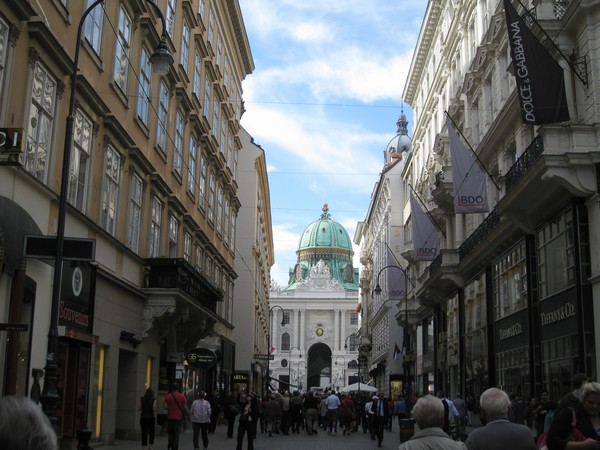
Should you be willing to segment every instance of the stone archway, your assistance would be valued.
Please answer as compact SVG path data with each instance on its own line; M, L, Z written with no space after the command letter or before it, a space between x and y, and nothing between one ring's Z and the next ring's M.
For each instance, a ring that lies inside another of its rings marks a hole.
M307 354L307 384L306 388L309 389L312 387L328 387L331 383L331 375L332 351L326 344L320 343L316 343L309 348Z

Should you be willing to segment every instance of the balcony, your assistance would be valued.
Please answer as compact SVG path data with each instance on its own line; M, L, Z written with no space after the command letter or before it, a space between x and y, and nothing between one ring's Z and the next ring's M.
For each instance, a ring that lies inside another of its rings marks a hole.
M543 140L541 136L537 136L515 163L507 173L505 177L505 184L507 193L521 180L540 157L544 150Z
M500 214L494 209L479 226L463 243L459 248L459 257L461 261L470 253L481 244L485 242L488 238L500 224L501 218Z
M431 190L433 201L435 202L436 206L446 213L453 213L453 207L454 197L451 167L444 167L442 171L435 174L435 187Z
M224 297L223 291L215 286L206 278L182 258L154 258L146 260L145 288L181 290L187 294L200 305L213 312L215 312L216 302L223 301Z

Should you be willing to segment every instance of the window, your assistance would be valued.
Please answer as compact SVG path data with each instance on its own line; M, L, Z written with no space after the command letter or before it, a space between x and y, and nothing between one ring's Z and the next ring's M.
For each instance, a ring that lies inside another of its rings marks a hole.
M27 171L41 181L45 181L48 155L53 138L53 131L56 96L56 82L46 69L36 62L34 70L31 92L31 100L27 133L27 145L26 152L24 156L24 166Z
M199 179L199 206L202 211L206 208L206 193L207 171L207 162L206 158L203 153L201 156L201 161Z
M175 134L174 153L173 166L174 170L177 174L181 176L182 167L183 151L183 142L184 124L184 120L183 115L179 109L176 113Z
M216 181L215 176L212 171L210 174L209 188L208 207L209 211L208 214L208 218L210 222L214 222L215 206L215 197Z
M238 156L238 150L236 149L234 149L233 154L233 177L235 181L237 178L237 174Z
M224 206L223 229L224 236L223 237L223 241L226 246L229 246L230 224L230 202L228 197L227 199L226 197Z
M212 43L214 39L215 19L214 15L211 10L209 17L208 34L207 39L208 37L208 42L212 47Z
M176 258L177 256L178 232L179 222L174 216L170 216L169 221L169 258Z
M203 107L203 114L208 120L209 114L210 105L211 91L211 82L207 77L205 80L205 84L204 99L202 107Z
M197 49L195 53L194 66L193 92L196 98L200 99L201 85L201 80L202 58L199 52L198 53Z
M129 55L131 44L132 21L123 5L121 4L120 9L118 35L116 52L115 53L114 79L115 83L123 93L127 94L128 73Z
M155 258L159 256L160 244L161 223L162 213L162 204L158 197L153 196L151 203L151 220L149 238L149 249L148 253L150 258Z
M206 257L205 274L208 280L212 279L212 274L213 262L212 258L208 255Z
M106 150L105 161L104 180L102 190L102 200L101 225L109 234L114 235L116 231L116 225L118 206L118 202L120 183L120 170L121 158L119 154L113 147L109 145Z
M540 291L540 300L575 284L575 252L572 210L569 209L537 231L538 261L538 279Z
M290 313L286 311L284 311L283 314L282 323L285 325L290 324Z
M180 63L183 67L184 71L187 72L188 68L188 58L190 43L190 28L187 22L184 19L182 34L180 54Z
M191 134L189 142L189 155L188 170L187 189L192 195L195 194L195 185L196 167L197 149L197 145L195 137Z
M175 20L176 0L167 0L167 7L165 17L167 32L173 41L175 25Z
M217 234L222 235L222 229L223 199L223 190L222 186L219 186L218 190L217 199L217 203L216 224L216 228Z
M353 311L350 315L350 324L353 325L357 325L358 323L358 313L354 312Z
M69 174L68 201L80 211L85 212L85 202L86 198L90 156L92 149L92 121L78 108L75 115L73 143Z
M219 146L220 151L225 157L225 150L227 145L226 138L226 119L223 117L221 117L221 130Z
M133 173L130 180L129 197L128 224L127 246L137 254L139 251L139 244L142 215L143 189L143 180L135 173Z
M290 334L288 333L283 333L281 337L281 351L289 351L290 349Z
M104 10L102 5L97 5L89 14L85 24L85 38L97 55L100 55L101 45L101 37L102 31ZM86 7L92 6L93 0L87 0Z
M231 170L232 170L233 150L233 137L231 132L228 136L227 143L227 155L226 160L227 158L227 167Z
M206 0L200 0L198 12L201 19L204 20L205 14L206 4Z
M493 284L495 315L496 320L500 319L526 307L528 295L527 288L527 264L526 257L525 244L523 241L521 244L503 256L493 264Z
M169 92L166 84L164 80L162 80L160 86L159 94L158 111L157 141L158 147L164 151L166 151L166 143L167 133L166 129L168 122L168 102Z
M222 55L222 41L220 36L218 36L217 39L216 54L215 59L216 57L216 65L219 66L221 65Z
M229 85L230 79L230 66L229 59L226 57L225 59L223 73L223 86L227 89Z
M220 107L218 99L216 97L216 91L215 93L215 97L213 100L213 111L212 126L211 128L213 136L217 137L218 133L219 123L219 111Z
M348 350L352 352L354 352L358 350L358 336L355 334L351 334L349 339L349 343Z
M137 110L137 114L142 123L147 127L149 126L148 117L149 119L149 101L150 89L151 71L150 56L146 48L142 46L141 54L139 80L138 89Z
M231 232L229 246L230 249L233 253L235 250L235 242L236 228L237 214L234 212L231 217Z
M184 251L183 256L185 261L189 263L190 261L191 263L192 240L192 236L189 232L185 232L184 237Z
M202 272L203 255L203 251L201 246L198 244L196 244L195 249L195 268L198 272Z

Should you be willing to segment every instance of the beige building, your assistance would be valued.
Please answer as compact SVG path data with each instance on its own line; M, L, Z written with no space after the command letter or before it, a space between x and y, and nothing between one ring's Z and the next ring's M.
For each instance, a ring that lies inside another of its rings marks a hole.
M134 437L139 429L137 402L148 386L161 396L170 381L182 379L188 395L201 388L227 390L232 385L235 351L232 329L235 270L236 219L240 209L237 179L238 155L241 149L239 121L243 111L241 82L254 68L238 1L194 0L159 0L155 3L166 18L166 46L175 60L165 76L152 74L150 60L163 32L156 8L149 1L109 0L90 11L82 31L74 111L73 149L68 169L66 237L95 240L95 257L91 263L65 260L58 316L59 346L57 357L59 371L58 433L64 441L72 439L86 421L93 430L93 440L109 443L116 437ZM53 273L52 261L23 256L24 235L56 235L65 132L71 89L69 76L74 66L77 28L90 1L54 0L0 0L0 136L22 137L19 154L2 139L2 165L0 169L0 324L25 324L21 331L0 331L0 394L28 395L38 389L33 370L45 368ZM207 365L187 364L186 355L197 348L211 357Z
M241 150L239 158L239 174L238 179L240 207L237 224L238 231L236 235L236 271L238 275L234 296L233 319L234 326L233 337L236 344L234 383L234 391L261 392L265 382L266 368L265 360L257 359L253 356L267 354L270 277L270 270L274 262L274 249L270 208L270 199L265 152L260 146L256 144L243 127L240 131Z

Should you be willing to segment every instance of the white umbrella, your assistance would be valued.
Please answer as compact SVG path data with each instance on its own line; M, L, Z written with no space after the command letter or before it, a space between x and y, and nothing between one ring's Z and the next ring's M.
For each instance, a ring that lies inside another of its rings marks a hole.
M367 385L363 383L355 383L341 389L341 392L359 392L357 391L366 392L377 392L377 388Z

